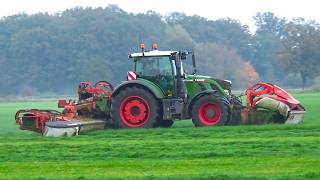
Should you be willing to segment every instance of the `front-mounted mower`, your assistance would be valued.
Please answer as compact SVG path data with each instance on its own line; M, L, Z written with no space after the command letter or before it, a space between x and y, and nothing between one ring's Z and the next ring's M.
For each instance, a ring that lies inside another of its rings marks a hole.
M127 80L118 85L115 89L106 81L97 82L94 86L87 82L80 83L78 90L79 102L60 100L58 105L65 109L61 112L46 110L19 110L16 115L16 121L22 129L28 129L40 132L46 135L71 135L88 130L106 127L117 128L141 128L168 127L172 126L175 120L191 119L196 127L227 125L270 123L297 123L302 122L305 110L301 104L285 91L277 86L265 83L257 83L246 90L247 100L246 106L243 105L240 97L233 94L231 89L232 83L227 80L222 80L207 76L197 75L195 56L193 52L177 51L157 51L157 45L153 45L151 51L145 51L144 43L141 46L142 52L130 54L129 58L133 60L133 69L127 73ZM184 67L192 67L191 73L186 71Z

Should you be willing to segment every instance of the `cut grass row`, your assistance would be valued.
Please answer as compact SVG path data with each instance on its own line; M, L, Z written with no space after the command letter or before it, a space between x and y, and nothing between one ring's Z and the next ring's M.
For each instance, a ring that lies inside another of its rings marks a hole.
M2 171L10 171L2 178L20 179L18 178L26 179L30 178L39 179L115 179L123 178L142 179L319 179L318 165L319 161L312 158L273 157L249 158L236 158L220 158L203 160L194 159L190 160L137 160L127 159L103 161L86 161L58 162L47 162L15 163L6 163L1 167ZM13 173L12 169L15 169Z
M113 130L99 131L72 138L64 138L22 137L0 138L0 178L36 178L40 177L53 178L73 178L77 177L90 178L112 177L117 178L142 178L152 177L157 179L185 177L196 178L226 177L235 179L248 177L263 178L301 178L308 177L319 178L320 160L320 127L310 126L291 126L269 125L262 128L255 126L211 128L187 128L165 129L131 130Z

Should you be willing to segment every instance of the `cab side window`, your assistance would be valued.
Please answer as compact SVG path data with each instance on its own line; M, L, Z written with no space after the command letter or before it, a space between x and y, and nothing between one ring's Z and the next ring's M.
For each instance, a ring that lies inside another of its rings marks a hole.
M169 57L166 56L162 57L139 57L136 61L136 67L137 77L146 79L155 83L159 86L160 86L164 93L168 95L169 93L172 97L172 95L174 91L174 75L172 63Z

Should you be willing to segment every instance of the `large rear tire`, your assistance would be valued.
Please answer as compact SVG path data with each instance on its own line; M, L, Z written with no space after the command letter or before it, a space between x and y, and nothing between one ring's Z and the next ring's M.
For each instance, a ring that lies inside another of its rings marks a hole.
M150 128L154 127L156 123L161 117L160 105L157 99L148 91L141 87L131 86L133 87L127 87L114 96L111 106L111 114L112 126L115 128Z
M229 107L226 101L225 102L225 98L217 94L209 94L207 95L202 96L198 99L197 99L195 103L193 104L191 113L193 122L196 127L209 126L214 126L225 125L228 119L229 115Z

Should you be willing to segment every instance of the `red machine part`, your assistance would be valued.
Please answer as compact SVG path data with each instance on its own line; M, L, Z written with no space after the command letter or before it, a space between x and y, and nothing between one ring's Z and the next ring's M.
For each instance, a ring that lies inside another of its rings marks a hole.
M43 134L45 130L45 123L49 121L69 121L73 120L77 117L76 106L75 101L70 99L68 103L66 100L59 100L58 105L58 107L63 107L64 109L61 114L59 111L53 110L28 109L24 110L20 110L16 113L15 118L17 124L19 124L21 129L34 131L39 132Z
M222 110L218 103L206 103L201 105L199 110L198 115L200 117L200 121L204 124L210 126L215 125L219 123L222 117Z
M293 110L303 111L305 110L300 104L300 102L293 97L291 95L281 88L275 85L268 83L256 83L245 91L246 96L247 94L247 111L249 112L251 109L256 107L256 102L260 100L262 98L266 96L284 103L288 105L292 111Z
M45 122L50 121L56 121L59 116L61 116L61 113L57 111L53 110L47 110L31 109L28 109L24 110L19 110L15 115L15 119L17 124L19 124L21 129L26 130L36 131L37 132L44 133L45 127Z
M93 94L94 93L97 97L99 97L103 95L109 96L110 97L112 95L113 87L109 82L105 81L100 81L96 83L94 87L95 87L94 90Z
M141 97L137 96L129 96L122 101L120 107L120 115L123 122L124 123L128 126L131 127L140 127L144 125L147 121L149 119L150 113L150 109L149 105L147 101Z
M78 104L73 100L58 100L58 108L64 108L62 113L55 110L50 110L30 109L20 110L16 113L15 118L17 124L19 124L21 129L34 131L39 132L43 134L45 130L45 123L49 121L69 121L73 120L77 118L77 107L86 104L94 109L95 109L95 101L96 97L107 96L111 96L113 89L112 85L106 81L99 81L93 86L88 82L81 82L78 88L79 100L86 100L86 102Z
M62 104L64 109L63 111L59 117L56 119L63 120L71 120L76 118L77 116L76 104L74 100L69 100L69 102L68 102L65 100L59 100L58 103L58 107L62 107Z
M111 96L113 89L112 85L109 82L105 81L98 81L94 86L89 82L82 82L80 83L78 88L79 100L86 99L92 97L100 97L104 95L107 96Z

